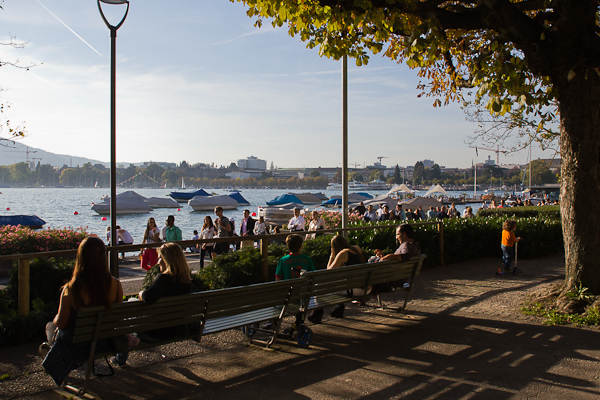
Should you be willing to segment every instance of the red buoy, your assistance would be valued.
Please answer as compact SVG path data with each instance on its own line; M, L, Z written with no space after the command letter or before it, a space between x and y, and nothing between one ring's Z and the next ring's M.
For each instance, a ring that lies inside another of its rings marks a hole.
M9 211L10 211L10 207L7 207L6 210Z
M105 221L108 219L106 217L101 217L103 218L100 220Z
M257 215L256 212L254 212L250 215L254 217Z
M74 215L78 215L78 212L76 211L75 210Z
M180 207L179 209L178 207L177 211L181 211Z

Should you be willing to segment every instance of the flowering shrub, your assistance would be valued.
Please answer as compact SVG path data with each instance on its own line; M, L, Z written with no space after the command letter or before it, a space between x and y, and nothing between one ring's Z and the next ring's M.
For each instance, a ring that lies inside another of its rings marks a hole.
M35 230L26 227L20 226L8 226L0 227L0 255L22 254L48 251L61 250L76 249L81 241L88 235L85 228L79 228L73 229L69 228L59 229Z
M319 215L325 222L328 229L332 229L341 228L342 224L342 216L341 212L337 211L319 211ZM362 221L362 217L359 215L355 215L349 215L348 223L354 223Z

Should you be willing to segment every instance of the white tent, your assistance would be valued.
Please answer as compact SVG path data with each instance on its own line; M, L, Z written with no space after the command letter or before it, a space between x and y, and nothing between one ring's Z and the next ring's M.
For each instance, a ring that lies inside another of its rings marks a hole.
M435 193L438 193L443 194L447 196L449 196L449 194L438 184L436 185L431 187L428 191L424 196L424 197L429 196Z
M430 207L442 207L443 204L437 200L433 198L419 197L415 197L415 198L407 200L401 203L402 209L416 209L421 205L426 211Z
M388 196L394 193L403 192L409 193L413 193L414 191L409 188L403 183L404 184L399 185L395 184L386 194Z

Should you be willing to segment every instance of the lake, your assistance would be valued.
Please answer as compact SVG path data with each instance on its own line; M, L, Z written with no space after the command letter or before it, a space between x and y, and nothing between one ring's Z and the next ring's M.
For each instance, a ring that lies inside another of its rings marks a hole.
M109 194L111 190L104 188L2 188L0 196L0 215L15 215L19 214L36 215L46 221L45 228L63 228L68 227L75 228L84 227L90 233L94 233L105 239L106 227L110 225L110 217L103 221L102 216L91 210L91 204L101 202L102 197ZM183 231L183 239L191 239L194 230L200 230L205 216L209 215L214 218L214 212L195 212L186 204L181 204L180 210L174 209L158 208L148 214L117 215L117 224L130 232L136 243L141 243L148 218L154 217L159 227L163 227L167 216L171 214L175 216L175 224ZM303 190L268 189L245 189L240 192L251 204L251 206L225 211L225 216L240 221L244 209L249 209L251 213L256 212L258 207L280 195L289 192L307 192ZM159 197L166 196L175 189L145 188L133 190L144 197ZM341 195L341 190L321 190L326 196ZM229 192L219 189L204 189L210 193L226 194ZM384 194L384 191L370 191L373 196ZM448 192L453 196L459 196L464 192ZM472 204L475 212L482 204ZM118 194L131 189L117 189ZM416 195L423 195L426 191L417 191ZM461 212L466 206L456 206ZM319 192L317 189L310 192ZM239 229L237 222L235 227Z

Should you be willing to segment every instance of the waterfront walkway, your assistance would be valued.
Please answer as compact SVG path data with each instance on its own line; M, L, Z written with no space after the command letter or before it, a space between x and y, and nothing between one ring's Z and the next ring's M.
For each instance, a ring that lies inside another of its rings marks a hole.
M349 306L345 319L325 318L322 325L313 325L314 343L306 350L280 339L272 352L245 345L241 332L233 331L204 338L201 345L190 341L131 354L129 367L116 370L115 376L92 379L90 390L101 399L190 399L194 398L243 399L388 399L392 398L413 399L597 399L600 394L600 353L598 329L567 326L544 326L538 318L519 313L519 305L531 292L560 283L564 273L564 261L559 257L547 257L536 260L519 260L522 276L495 277L494 272L500 263L500 259L482 259L454 265L424 269L418 279L406 314ZM0 375L9 374L11 378L0 383L0 398L58 399L50 379L40 368L40 359L36 353L37 343L0 349ZM79 383L83 373L79 369L72 374L71 382ZM98 372L107 372L98 360Z

